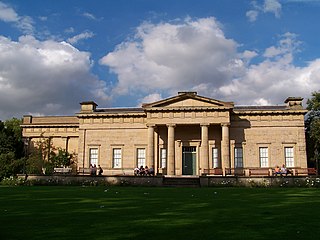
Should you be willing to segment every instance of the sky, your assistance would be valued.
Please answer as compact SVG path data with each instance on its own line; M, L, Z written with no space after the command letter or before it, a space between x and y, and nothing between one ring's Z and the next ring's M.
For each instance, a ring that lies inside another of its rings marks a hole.
M236 105L282 105L287 97L302 97L306 100L311 97L312 92L320 90L320 13L320 0L140 0L4 0L0 0L0 121L15 117L20 118L24 115L73 115L80 111L80 102L94 100L100 108L119 107L139 107L143 103L149 103L176 95L178 91L196 91L199 95L223 101L232 101Z

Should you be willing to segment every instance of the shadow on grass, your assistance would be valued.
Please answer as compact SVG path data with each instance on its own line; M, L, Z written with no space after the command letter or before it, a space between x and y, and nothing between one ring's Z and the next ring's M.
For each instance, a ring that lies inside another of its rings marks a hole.
M283 239L317 239L320 232L318 228L318 216L320 212L320 192L316 189L297 189L227 188L149 188L127 187L0 187L0 239L115 239L204 239L267 239L275 237L275 233Z

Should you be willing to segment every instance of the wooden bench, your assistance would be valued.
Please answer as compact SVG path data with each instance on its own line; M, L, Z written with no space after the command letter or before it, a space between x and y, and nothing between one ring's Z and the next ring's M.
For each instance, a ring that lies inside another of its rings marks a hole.
M240 176L244 176L245 174L245 169L243 168L226 168L226 175Z
M270 172L269 168L250 168L249 171L249 176L270 176Z
M88 168L79 167L78 174L87 175L91 175L91 170L92 169Z
M294 168L295 174L297 176L302 175L300 176L307 175L317 175L317 169L313 168Z
M220 168L213 168L211 169L204 169L204 174L207 175L223 175L223 170Z

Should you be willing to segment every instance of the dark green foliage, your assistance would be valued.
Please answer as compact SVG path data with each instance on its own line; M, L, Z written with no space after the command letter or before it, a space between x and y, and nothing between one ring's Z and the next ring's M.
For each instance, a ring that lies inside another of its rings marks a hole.
M8 177L23 172L25 160L23 157L23 147L24 147L22 139L22 133L20 125L21 124L21 120L13 118L4 122L0 121L0 181L4 177Z
M320 192L316 189L290 188L179 188L103 187L0 187L0 204L1 208L0 221L0 239L22 239L45 240L56 239L62 240L69 239L111 239L115 240L132 239L144 239L161 240L165 239L182 240L228 239L226 240L259 239L318 239L320 232L318 218L320 211Z
M315 167L319 170L320 147L320 92L313 92L312 94L312 98L307 100L307 108L309 111L306 115L305 121L306 133L307 150L308 160L309 167Z
M74 155L69 153L65 150L61 148L55 148L49 138L42 137L36 142L33 150L30 154L27 160L27 174L45 174L49 175L52 174L55 167L68 167L74 164Z

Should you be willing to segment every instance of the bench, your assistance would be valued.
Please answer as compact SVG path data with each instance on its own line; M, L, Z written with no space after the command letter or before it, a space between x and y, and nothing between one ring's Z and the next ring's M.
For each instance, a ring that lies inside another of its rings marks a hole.
M63 174L68 174L72 172L72 168L65 167L67 168L64 167L62 168L54 168L54 173Z
M226 175L240 176L244 176L245 175L245 171L244 168L226 168Z
M301 176L306 175L317 175L317 169L313 168L297 168L293 169L295 170L295 174L296 176L303 175Z
M79 167L78 174L87 175L91 175L91 170L92 169L88 168Z
M270 172L269 168L253 168L249 169L249 176L270 176Z
M223 170L220 168L214 168L212 169L204 169L204 174L207 175L223 175Z

